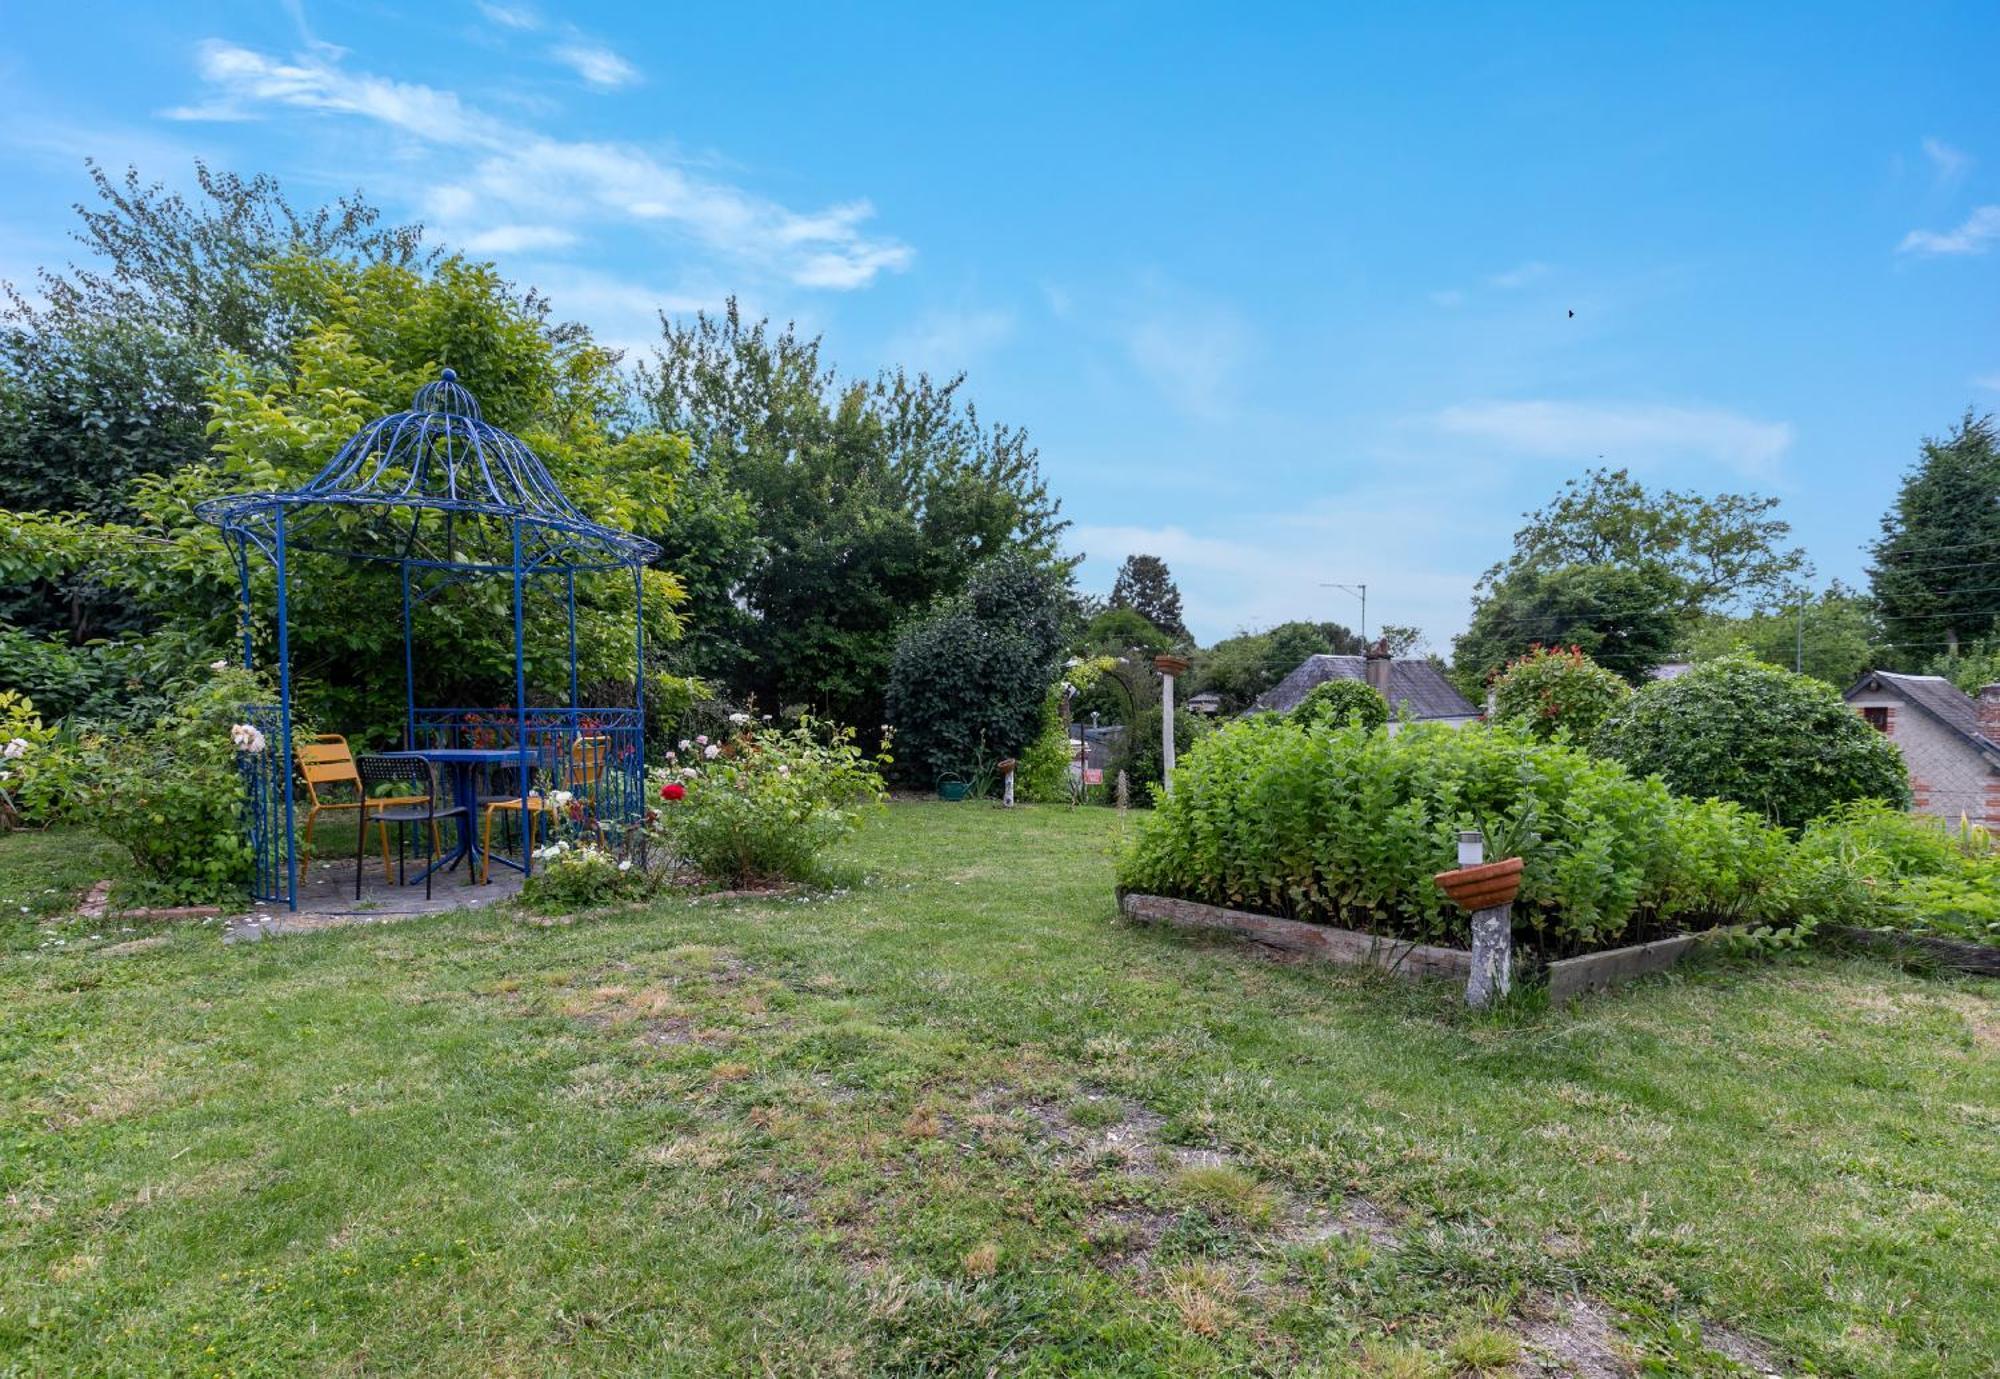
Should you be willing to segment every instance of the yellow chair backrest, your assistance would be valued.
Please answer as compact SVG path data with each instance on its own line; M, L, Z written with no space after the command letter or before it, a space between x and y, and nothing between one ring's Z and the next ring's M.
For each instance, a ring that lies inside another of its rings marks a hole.
M604 774L610 747L610 738L603 736L590 736L574 739L571 748L571 788L594 785Z
M295 749L301 773L310 795L317 800L317 785L346 784L360 792L360 781L351 751L345 737L338 735L324 734L297 745Z

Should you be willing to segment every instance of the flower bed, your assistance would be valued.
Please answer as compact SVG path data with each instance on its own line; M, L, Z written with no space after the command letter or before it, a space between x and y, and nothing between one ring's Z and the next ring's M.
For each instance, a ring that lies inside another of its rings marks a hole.
M1799 911L1787 838L1734 805L1676 800L1658 781L1633 779L1623 768L1570 747L1484 727L1413 729L1393 738L1361 728L1309 728L1272 719L1235 724L1197 745L1177 773L1175 792L1145 822L1119 873L1123 888L1423 943L1463 944L1467 921L1431 879L1454 864L1457 832L1473 827L1486 833L1489 855L1524 859L1514 930L1533 958L1548 961L1724 924L1785 924Z

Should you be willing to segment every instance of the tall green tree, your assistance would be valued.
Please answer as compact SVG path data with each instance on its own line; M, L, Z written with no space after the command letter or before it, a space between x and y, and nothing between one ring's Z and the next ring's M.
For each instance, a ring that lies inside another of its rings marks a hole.
M1891 665L1917 666L1941 654L1949 658L1967 644L2000 632L2000 454L1993 417L1966 414L1945 438L1924 440L1918 461L1904 477L1893 506L1881 520L1881 536L1874 544L1869 579L1880 613Z
M1476 605L1469 628L1454 641L1453 673L1465 693L1476 698L1495 674L1536 646L1575 646L1594 661L1634 684L1644 681L1647 671L1673 653L1681 626L1675 579L1657 565L1628 566L1596 564L1524 569L1491 586Z
M916 611L963 589L974 567L1003 551L1017 551L1032 563L1056 566L1063 522L1024 431L983 422L963 395L963 375L941 380L893 369L866 380L841 378L822 358L820 339L744 319L733 300L721 314L664 322L661 343L640 371L642 398L661 427L690 435L695 449L691 485L708 496L705 504L679 509L654 535L667 550L667 563L691 572L689 668L719 681L732 693L776 704L803 704L844 721L869 724L879 715L898 624ZM712 515L728 493L741 494L741 506L722 524Z
M40 270L33 286L6 284L0 307L0 493L13 510L75 511L113 522L131 518L133 480L198 462L207 454L205 378L224 354L258 367L274 367L308 326L311 304L281 290L268 267L292 256L412 265L424 256L419 228L383 226L380 214L357 195L310 212L294 211L273 179L216 172L197 162L191 197L142 180L135 169L119 180L90 163L96 201L76 206L83 263ZM81 573L11 587L0 598L0 621L75 644L142 628L130 604Z
M1745 653L1763 662L1794 670L1844 689L1873 665L1883 638L1873 599L1836 581L1815 596L1740 616L1714 615L1700 620L1686 639L1685 649L1693 661L1702 662Z
M1489 591L1524 573L1547 573L1573 567L1616 567L1643 572L1664 592L1668 610L1682 619L1781 596L1810 572L1804 550L1786 545L1791 526L1776 516L1777 498L1727 493L1710 496L1687 491L1649 490L1626 471L1598 468L1567 482L1562 493L1549 505L1525 516L1525 525L1516 532L1513 553L1485 573L1480 589Z
M1181 595L1164 560L1150 554L1130 554L1124 559L1115 578L1109 601L1110 608L1132 610L1162 631L1179 640L1188 640L1188 634L1183 621Z

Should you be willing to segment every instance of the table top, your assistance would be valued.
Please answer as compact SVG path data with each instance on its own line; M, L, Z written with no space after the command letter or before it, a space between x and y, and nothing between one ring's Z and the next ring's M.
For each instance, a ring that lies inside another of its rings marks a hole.
M420 757L430 761L471 763L482 762L502 762L517 760L522 754L518 749L497 747L487 748L431 748L394 752L385 755ZM525 753L532 760L537 756L534 750Z

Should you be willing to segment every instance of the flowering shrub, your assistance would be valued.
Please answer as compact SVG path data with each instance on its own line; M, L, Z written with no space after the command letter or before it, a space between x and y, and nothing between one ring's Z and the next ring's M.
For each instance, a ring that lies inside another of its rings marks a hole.
M253 727L239 722L242 705L267 698L269 691L251 672L224 667L173 694L165 713L155 723L84 748L100 754L89 782L87 808L92 825L130 851L154 894L166 901L185 903L238 899L249 878L253 858L241 823L242 787L237 754L278 750Z
M1509 664L1494 683L1494 718L1545 742L1559 738L1588 746L1607 717L1631 697L1631 688L1620 676L1596 663L1577 647L1551 648L1538 646Z
M523 899L547 911L560 913L594 908L623 900L642 899L653 890L653 878L646 868L629 857L621 859L593 842L576 842L562 837L534 851L534 871L523 886Z
M0 692L0 795L23 820L40 823L53 822L76 793L73 782L74 754L51 727L45 726L33 702L15 691ZM6 808L0 805L0 829L7 826Z
M693 865L711 881L736 886L776 880L808 880L817 874L823 851L852 832L864 807L881 801L884 789L880 768L886 757L867 758L855 744L852 728L828 729L808 718L786 728L755 724L745 716L726 740L710 740L704 735L679 741L656 780L660 801L654 830L671 854Z

